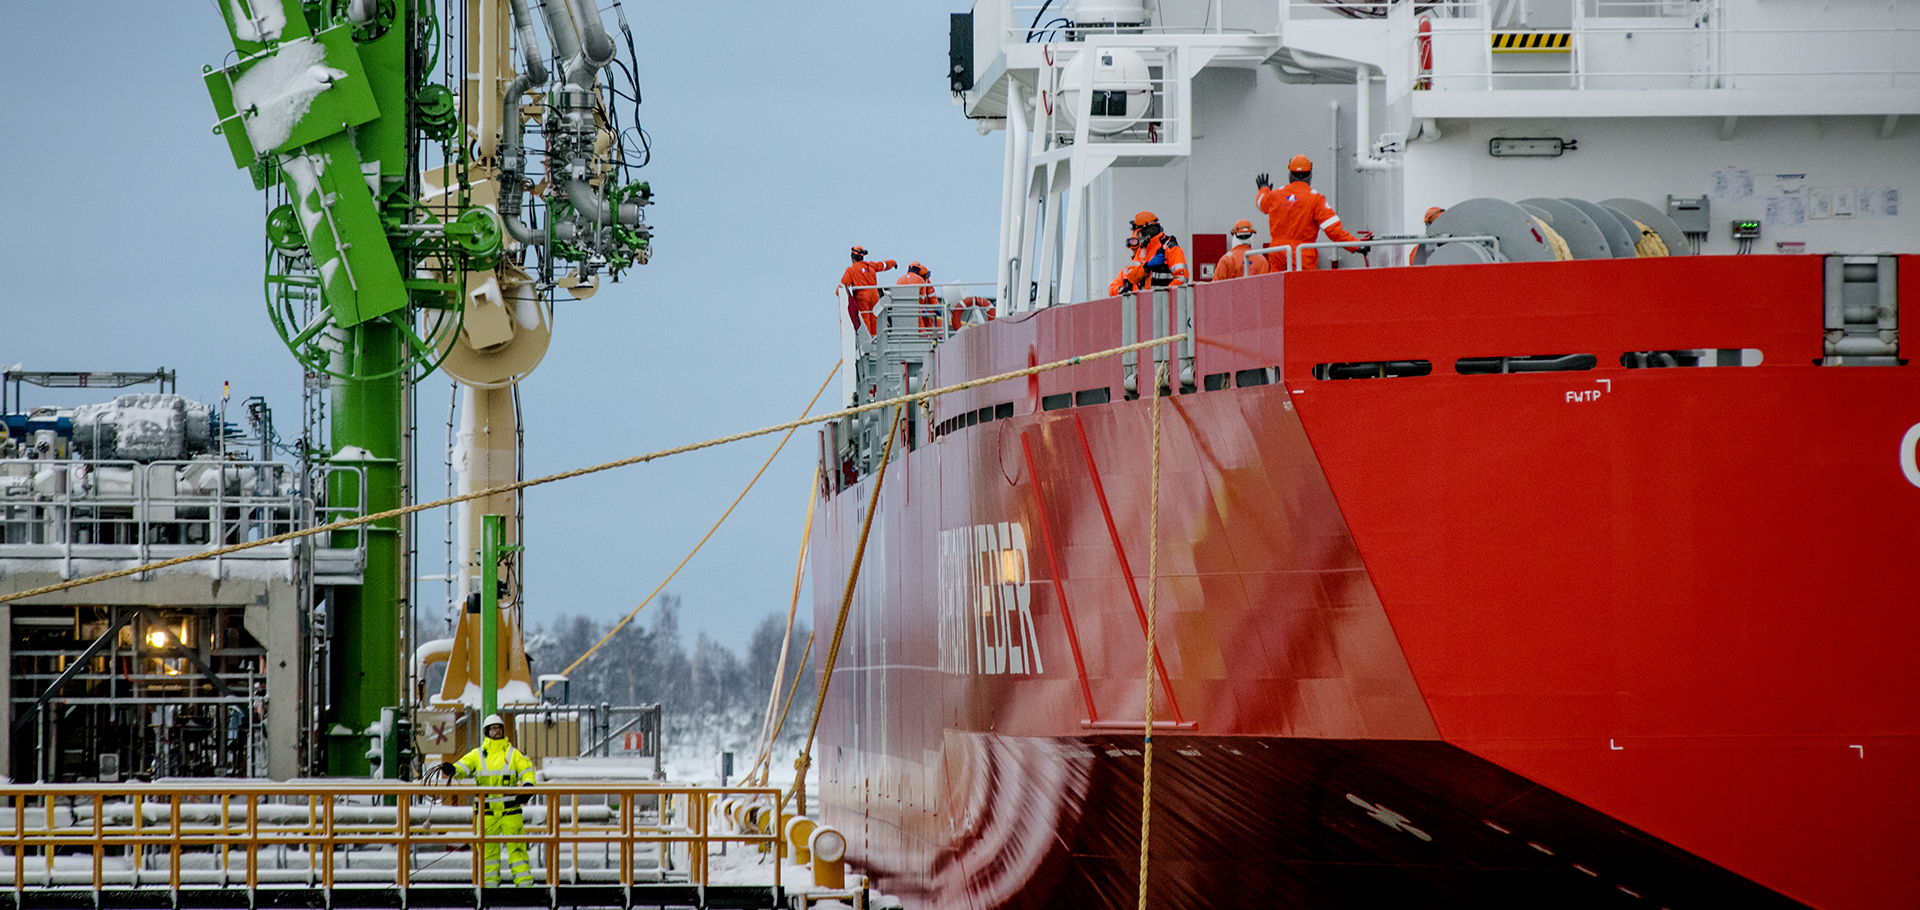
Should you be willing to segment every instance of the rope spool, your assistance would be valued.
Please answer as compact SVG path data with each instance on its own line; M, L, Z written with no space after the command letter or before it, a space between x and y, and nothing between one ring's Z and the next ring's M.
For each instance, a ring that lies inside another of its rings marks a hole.
M1640 232L1640 238L1635 247L1637 258L1652 258L1667 257L1671 255L1670 251L1665 242L1657 232L1646 224L1635 219L1634 223Z
M1562 236L1540 218L1536 216L1531 218L1533 225L1541 232L1553 254L1556 261L1569 261L1573 258L1569 245Z

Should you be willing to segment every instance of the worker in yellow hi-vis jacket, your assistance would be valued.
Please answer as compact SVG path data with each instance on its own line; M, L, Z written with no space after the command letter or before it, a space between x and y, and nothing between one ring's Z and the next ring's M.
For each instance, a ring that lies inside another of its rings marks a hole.
M443 763L442 770L454 779L472 777L481 787L498 788L534 785L534 765L530 759L505 739L505 723L498 714L486 716L483 726L483 743L455 763ZM484 884L491 888L500 884L500 851L504 842L515 885L525 886L533 883L526 842L504 839L524 833L522 809L528 798L496 792L487 794L476 810L483 813L484 831L488 839L484 846L483 861Z

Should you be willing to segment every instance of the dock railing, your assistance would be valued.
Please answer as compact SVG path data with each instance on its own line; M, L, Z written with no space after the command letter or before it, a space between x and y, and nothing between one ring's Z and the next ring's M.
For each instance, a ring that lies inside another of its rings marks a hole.
M484 849L513 842L527 845L536 886L617 888L624 891L658 885L710 886L708 854L715 843L735 842L775 852L785 820L777 788L681 786L619 783L549 784L504 791L529 798L520 835L488 835L473 813L477 798L500 790L457 784L319 780L287 783L221 781L151 784L0 785L0 889L11 890L15 908L30 905L21 893L56 889L91 891L112 906L149 906L137 894L164 891L180 907L182 891L246 888L249 906L260 906L262 890L482 887ZM744 830L720 818L716 808L726 798L765 806L772 827ZM754 887L781 888L779 862ZM513 881L502 856L504 883Z

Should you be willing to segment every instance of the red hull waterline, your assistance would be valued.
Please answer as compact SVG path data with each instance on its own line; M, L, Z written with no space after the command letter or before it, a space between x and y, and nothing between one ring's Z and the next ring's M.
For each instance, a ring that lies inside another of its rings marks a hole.
M1270 275L1196 289L1194 390L1162 398L1157 694L1150 901L1153 907L1281 906L1910 907L1920 862L1920 680L1909 653L1920 638L1919 366L1822 367L1822 258L1809 256L1619 260ZM849 836L851 858L912 907L1132 906L1139 853L1140 737L1147 653L1139 607L1148 575L1149 400L1126 400L1116 357L943 398L934 421L1011 404L899 449L885 481L820 731L821 812ZM1136 306L1145 339L1152 302L1127 297L1043 310L966 330L938 348L933 386L1121 345L1121 306ZM825 496L813 542L817 629L832 628L870 490L866 479ZM1623 352L1758 349L1758 366L1627 370ZM1599 365L1585 370L1462 376L1459 359L1586 353ZM1427 360L1431 374L1378 379L1316 380L1315 365ZM1920 319L1920 257L1901 257L1899 304L1908 326Z

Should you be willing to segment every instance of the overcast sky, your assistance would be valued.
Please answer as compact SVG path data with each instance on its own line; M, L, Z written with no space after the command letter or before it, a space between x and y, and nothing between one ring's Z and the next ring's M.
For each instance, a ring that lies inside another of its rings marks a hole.
M993 279L1003 134L980 137L950 102L945 81L948 15L963 4L911 2L627 2L646 100L641 117L653 140L654 261L584 303L561 298L551 352L522 387L529 477L793 419L839 355L834 287L854 242L885 258L925 261L937 281ZM287 439L299 432L299 370L268 322L261 293L263 201L214 134L200 67L221 64L232 48L212 2L211 1L0 4L0 116L7 138L0 151L0 364L47 370L178 370L181 393L211 403L230 379L235 400L265 394ZM612 619L633 608L701 537L773 448L771 438L531 490L527 500L529 612L535 624L565 613ZM762 616L785 611L817 444L812 429L801 432L721 531L667 590L683 596L683 628L739 649ZM421 385L422 498L440 495L448 384L437 375ZM441 513L422 515L421 575L442 572ZM78 404L106 397L29 391L29 404ZM422 599L432 606L440 588L427 584Z

